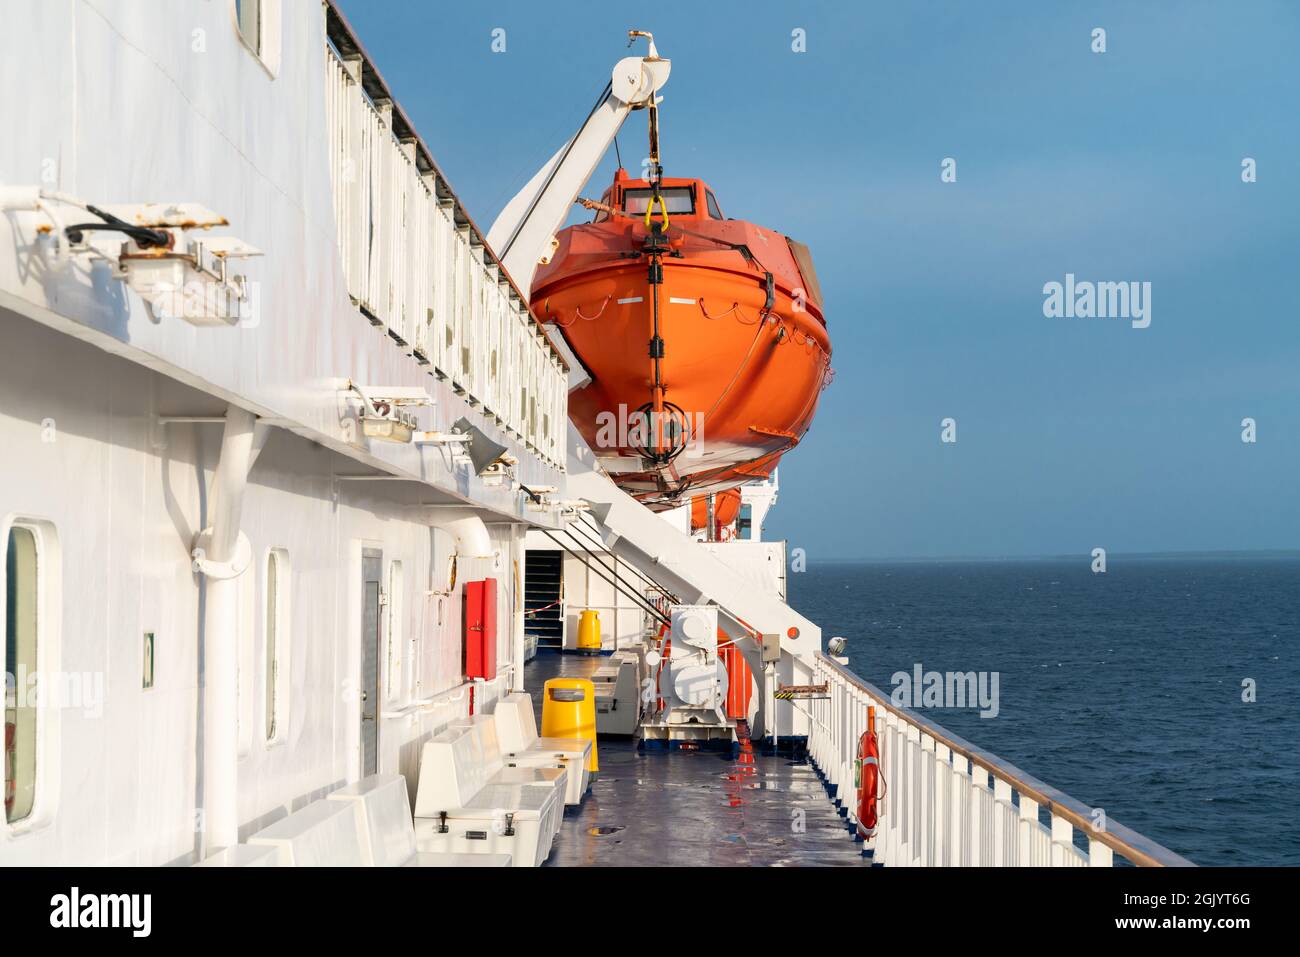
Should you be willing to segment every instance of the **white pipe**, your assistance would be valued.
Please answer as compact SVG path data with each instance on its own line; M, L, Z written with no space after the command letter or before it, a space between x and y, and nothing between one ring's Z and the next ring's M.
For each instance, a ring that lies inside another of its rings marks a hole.
M450 534L455 540L458 557L470 559L491 559L495 557L492 542L485 524L477 515L469 514L452 507L430 507L427 513L427 518L430 524Z
M203 858L220 847L238 844L238 715L239 579L220 580L209 578L206 582L206 604L204 625L203 832ZM217 563L230 560L238 540L243 497L254 452L256 416L233 405L227 408L221 451L212 486L209 524L212 529L208 558Z

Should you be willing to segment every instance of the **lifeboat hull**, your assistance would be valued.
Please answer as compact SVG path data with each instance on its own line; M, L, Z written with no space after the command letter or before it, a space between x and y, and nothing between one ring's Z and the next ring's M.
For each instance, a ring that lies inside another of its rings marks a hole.
M553 261L539 269L532 302L539 316L559 329L593 381L569 394L570 417L617 483L653 509L671 508L703 495L767 477L783 454L796 445L808 429L829 374L830 344L818 303L810 298L804 280L785 237L745 222L708 220L665 232L672 251L662 258L662 281L655 283L646 258L637 256L649 232L639 221L614 220L564 229ZM656 403L654 345L656 296L658 312L660 401ZM668 447L677 452L670 461L655 460ZM753 258L732 247L743 243Z
M736 521L739 515L742 503L742 496L739 489L733 488L714 495L714 526L713 539L722 540L726 529ZM708 496L694 496L691 501L691 528L693 532L708 529Z

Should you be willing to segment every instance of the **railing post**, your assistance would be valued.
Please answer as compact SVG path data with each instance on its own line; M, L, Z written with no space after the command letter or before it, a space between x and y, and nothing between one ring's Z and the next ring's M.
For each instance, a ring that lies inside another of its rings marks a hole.
M829 749L827 765L827 774L832 786L831 797L837 804L840 798L839 787L841 774L839 764L841 730L840 728L843 705L843 688L838 675L832 677L830 688L832 709L831 716Z
M822 703L822 724L819 748L819 765L828 788L830 784L830 776L829 757L831 745L834 699L834 675L827 670L822 673L827 684L827 698Z
M935 759L935 740L928 734L921 732L919 746L920 751L918 765L919 787L921 802L919 856L920 866L933 866L935 827L935 794L934 785Z
M1051 814L1051 866L1056 867L1067 866L1073 862L1069 860L1073 847L1073 827L1070 822L1056 813Z
M825 773L825 753L827 736L828 714L830 702L830 677L824 663L819 662L819 680L826 683L828 691L825 699L817 701L819 718L816 761L824 777Z
M949 859L951 834L949 833L950 813L949 799L950 791L950 776L949 763L951 752L948 746L936 741L934 748L933 780L932 784L934 804L932 815L933 821L933 843L929 857L932 866L946 866Z
M1012 817L1014 810L1010 783L994 776L993 852L993 866L1015 866L1015 854L1018 823Z
M920 729L914 724L907 725L906 765L902 774L905 789L904 800L904 842L906 846L907 866L916 867L920 865Z
M825 752L827 735L828 713L830 701L830 678L824 663L820 662L819 680L826 683L828 690L826 699L817 701L819 718L816 763L824 776L825 773Z
M1037 843L1035 831L1039 827L1038 814L1039 804L1020 792L1019 797L1019 820L1018 824L1019 842L1017 866L1032 866L1034 862L1034 851Z
M816 765L822 771L823 779L826 774L826 745L827 727L830 719L829 712L831 708L831 678L827 671L826 664L822 663L822 673L819 680L826 681L827 695L826 700L818 702L818 714L820 718L816 735Z
M971 866L976 867L991 863L991 855L985 852L985 842L988 836L984 826L984 811L988 796L988 771L979 765L973 765L971 769L971 803L969 811L970 853L967 863Z
M810 763L816 765L817 724L818 702L811 699L807 705L810 717L810 721L807 742L807 755ZM820 669L820 662L814 662L812 673L812 681L816 683Z
M855 827L858 822L857 813L856 769L858 725L863 707L861 693L857 688L849 687L849 716L848 749L846 775L848 793L846 821Z
M952 764L950 776L950 855L948 864L959 867L969 863L970 854L969 847L969 814L967 810L970 794L967 784L969 763L967 758L954 752L952 756Z
M1089 867L1113 867L1113 850L1094 836L1089 835Z
M882 807L881 821L884 826L883 837L884 860L877 854L877 861L891 867L898 858L898 791L895 786L898 782L897 771L899 753L897 719L892 712L882 712L884 729L881 738L881 755L884 778L884 799L881 803Z
M843 692L843 706L841 718L840 787L840 799L847 816L852 806L852 796L851 749L850 738L855 704L853 690L846 681Z
M859 714L858 729L859 737L867 732L871 703L870 696L863 690L859 690ZM873 848L875 841L867 837L864 841L864 849ZM878 758L876 771L877 779L877 801L878 803L879 789L878 780L880 767ZM854 750L854 759L856 765L857 745L855 741ZM855 791L855 821L857 808L857 797Z
M856 717L856 690L846 683L845 692L844 727L844 744L841 761L842 784L840 792L847 819L852 822L855 807L855 797L853 767L855 755L853 736L853 730Z
M842 696L838 675L832 675L829 684L830 706L826 762L825 770L830 788L830 795L833 801L838 802L838 792L839 716L842 703Z

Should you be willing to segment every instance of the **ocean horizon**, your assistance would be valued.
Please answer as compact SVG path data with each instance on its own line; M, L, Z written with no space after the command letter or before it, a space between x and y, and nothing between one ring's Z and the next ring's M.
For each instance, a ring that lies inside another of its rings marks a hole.
M814 558L807 559L807 565L952 563L971 562L977 563L996 562L1080 561L1080 552L1013 555L877 556ZM1174 551L1107 551L1107 560L1119 559L1128 561L1223 559L1300 559L1300 549L1220 550L1207 549ZM1091 556L1085 553L1082 559L1086 564L1091 561Z

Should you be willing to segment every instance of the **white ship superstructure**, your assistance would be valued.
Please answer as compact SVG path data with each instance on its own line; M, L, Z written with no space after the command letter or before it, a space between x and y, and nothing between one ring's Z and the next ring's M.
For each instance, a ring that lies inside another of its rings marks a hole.
M1178 856L1117 826L1088 832L1088 809L905 710L827 655L819 628L785 603L785 543L761 540L762 519L776 496L775 478L745 486L743 512L723 534L691 532L689 508L655 515L612 483L568 419L572 353L528 309L528 276L508 273L335 5L302 0L161 2L12 3L0 44L5 95L0 153L0 534L6 547L6 814L0 845L2 864L189 864L209 859L293 863L295 835L341 827L339 842L373 864L377 844L353 843L353 827L410 829L422 852L470 853L490 843L495 863L585 862L564 839L586 793L516 757L536 745L526 709L540 701L535 643L576 646L581 610L600 612L604 651L621 653L635 677L636 739L669 747L724 741L754 773L824 779L815 805L848 821L839 853L873 852L875 863L1110 863L1112 851L1141 863L1182 863ZM854 761L870 707L876 711L889 790L880 832L855 846ZM646 71L622 95L652 99L667 75L654 56L620 61ZM816 766L763 765L763 743L812 755ZM616 659L550 656L543 670L594 670ZM486 824L458 832L446 822L485 803ZM749 686L740 715L726 695L738 673ZM550 606L561 608L549 639L531 625ZM613 738L601 759L616 764L632 745ZM653 842L629 840L643 863L655 863ZM566 167L564 191L581 190L585 177Z

